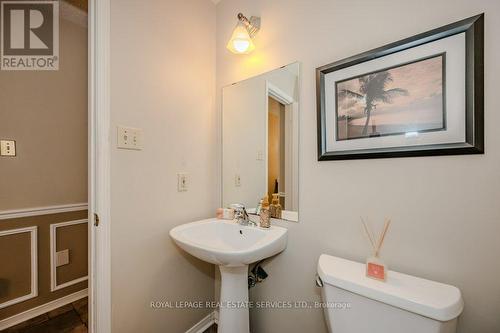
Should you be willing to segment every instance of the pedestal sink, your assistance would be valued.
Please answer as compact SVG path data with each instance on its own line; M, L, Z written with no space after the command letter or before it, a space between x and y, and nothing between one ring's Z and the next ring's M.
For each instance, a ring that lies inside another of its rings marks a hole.
M219 266L221 274L221 289L218 328L218 333L249 333L248 285L248 265L252 263L279 253L285 249L287 241L287 229L275 226L268 229L250 226L243 226L231 221L212 219L208 219L178 226L172 229L169 234L179 246L187 252L200 259Z

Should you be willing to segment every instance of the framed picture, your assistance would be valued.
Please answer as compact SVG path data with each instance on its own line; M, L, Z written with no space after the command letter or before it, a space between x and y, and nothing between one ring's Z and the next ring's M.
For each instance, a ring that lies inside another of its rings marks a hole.
M482 14L461 21L317 68L318 146L318 160L329 160L463 154L473 154L484 153L483 114L483 53L484 15Z

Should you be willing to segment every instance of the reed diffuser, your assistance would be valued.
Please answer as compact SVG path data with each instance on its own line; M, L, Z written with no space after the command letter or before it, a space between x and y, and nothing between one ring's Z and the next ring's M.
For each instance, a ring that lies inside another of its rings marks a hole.
M387 266L384 261L380 257L380 251L382 246L389 227L391 223L390 219L385 219L384 227L379 237L377 242L375 242L375 238L368 225L365 221L361 218L362 223L366 234L369 240L373 250L372 256L367 259L366 264L366 276L380 281L385 281L387 276Z

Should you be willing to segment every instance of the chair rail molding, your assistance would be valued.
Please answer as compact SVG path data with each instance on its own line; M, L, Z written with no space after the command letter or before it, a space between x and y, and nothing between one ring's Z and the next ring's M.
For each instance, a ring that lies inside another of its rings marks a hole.
M26 217L37 216L62 213L69 212L87 210L89 205L86 203L76 203L74 204L69 204L49 206L37 207L27 208L12 210L6 210L0 211L0 220L4 220L18 218Z

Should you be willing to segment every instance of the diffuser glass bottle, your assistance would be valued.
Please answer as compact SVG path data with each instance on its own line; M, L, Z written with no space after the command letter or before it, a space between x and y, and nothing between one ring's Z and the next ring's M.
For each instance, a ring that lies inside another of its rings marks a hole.
M378 256L373 255L375 256L369 257L366 261L366 273L367 277L373 278L381 281L385 281L387 276L387 268L388 270L386 263L377 255Z
M372 246L373 251L373 255L367 259L366 264L366 276L370 278L376 279L381 281L385 281L387 277L388 268L385 262L379 256L381 248L391 221L390 220L386 220L384 228L377 241L366 223L363 221L364 230Z

